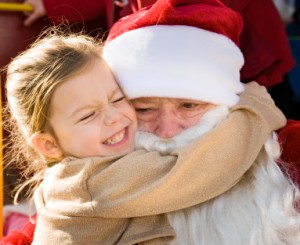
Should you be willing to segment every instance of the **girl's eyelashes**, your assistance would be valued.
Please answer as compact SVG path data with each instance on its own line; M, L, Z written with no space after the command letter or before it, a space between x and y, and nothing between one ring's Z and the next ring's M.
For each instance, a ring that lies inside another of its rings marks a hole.
M113 103L115 103L125 100L125 98L127 97L124 96L120 97L114 100Z
M78 123L79 122L81 122L86 120L90 118L95 115L95 112L92 112L88 114L79 119Z
M79 119L77 122L80 123L78 122L83 122L91 118L96 115L97 110L91 112L87 114L86 114L80 118ZM113 100L112 103L118 103L126 100L126 98L123 94L122 96L117 98L118 99ZM101 109L100 110L101 112Z

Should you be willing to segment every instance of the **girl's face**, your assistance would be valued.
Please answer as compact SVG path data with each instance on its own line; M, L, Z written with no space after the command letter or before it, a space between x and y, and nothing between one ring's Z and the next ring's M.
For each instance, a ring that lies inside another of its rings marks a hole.
M128 153L134 149L134 137L137 127L137 122L135 113L117 84L109 68L100 59L88 66L81 72L69 80L59 85L54 93L50 103L50 123L51 127L54 132L58 145L65 156L74 156L80 158L98 156L109 156Z

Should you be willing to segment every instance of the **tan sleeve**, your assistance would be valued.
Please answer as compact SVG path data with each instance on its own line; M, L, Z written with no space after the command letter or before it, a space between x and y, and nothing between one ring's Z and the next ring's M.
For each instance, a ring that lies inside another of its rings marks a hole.
M271 99L260 93L252 93L257 88L247 87L241 98L239 104L233 108L232 112L226 120L210 132L187 147L178 151L175 156L161 156L155 152L136 151L109 165L100 171L95 170L94 177L90 178L88 185L93 201L94 209L98 215L109 218L132 217L164 213L189 207L206 201L223 193L232 187L250 167L254 161L271 131L285 125L285 119L283 115L275 106Z
M240 96L240 100L238 104L231 109L232 112L236 110L242 110L247 111L250 113L256 114L262 122L269 126L270 130L273 131L277 130L285 126L287 121L284 115L281 111L276 105L264 86L259 85L255 82L251 82L245 85L244 83L245 90Z

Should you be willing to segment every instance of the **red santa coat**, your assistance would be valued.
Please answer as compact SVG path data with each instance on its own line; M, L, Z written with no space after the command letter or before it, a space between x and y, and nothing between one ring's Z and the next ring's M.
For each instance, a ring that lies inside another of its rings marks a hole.
M279 141L282 147L282 152L281 159L285 162L287 163L287 170L282 170L287 173L293 181L293 182L299 186L300 186L300 121L288 120L287 124L284 128L280 130L278 135L279 137ZM282 166L281 162L278 166Z

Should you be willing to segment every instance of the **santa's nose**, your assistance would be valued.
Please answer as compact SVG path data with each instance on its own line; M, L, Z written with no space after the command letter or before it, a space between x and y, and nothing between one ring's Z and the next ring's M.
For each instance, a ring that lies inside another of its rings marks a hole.
M155 131L155 134L160 137L163 138L171 138L182 132L183 128L181 125L180 120L175 112L171 110L164 110L161 114L157 123L157 127Z

